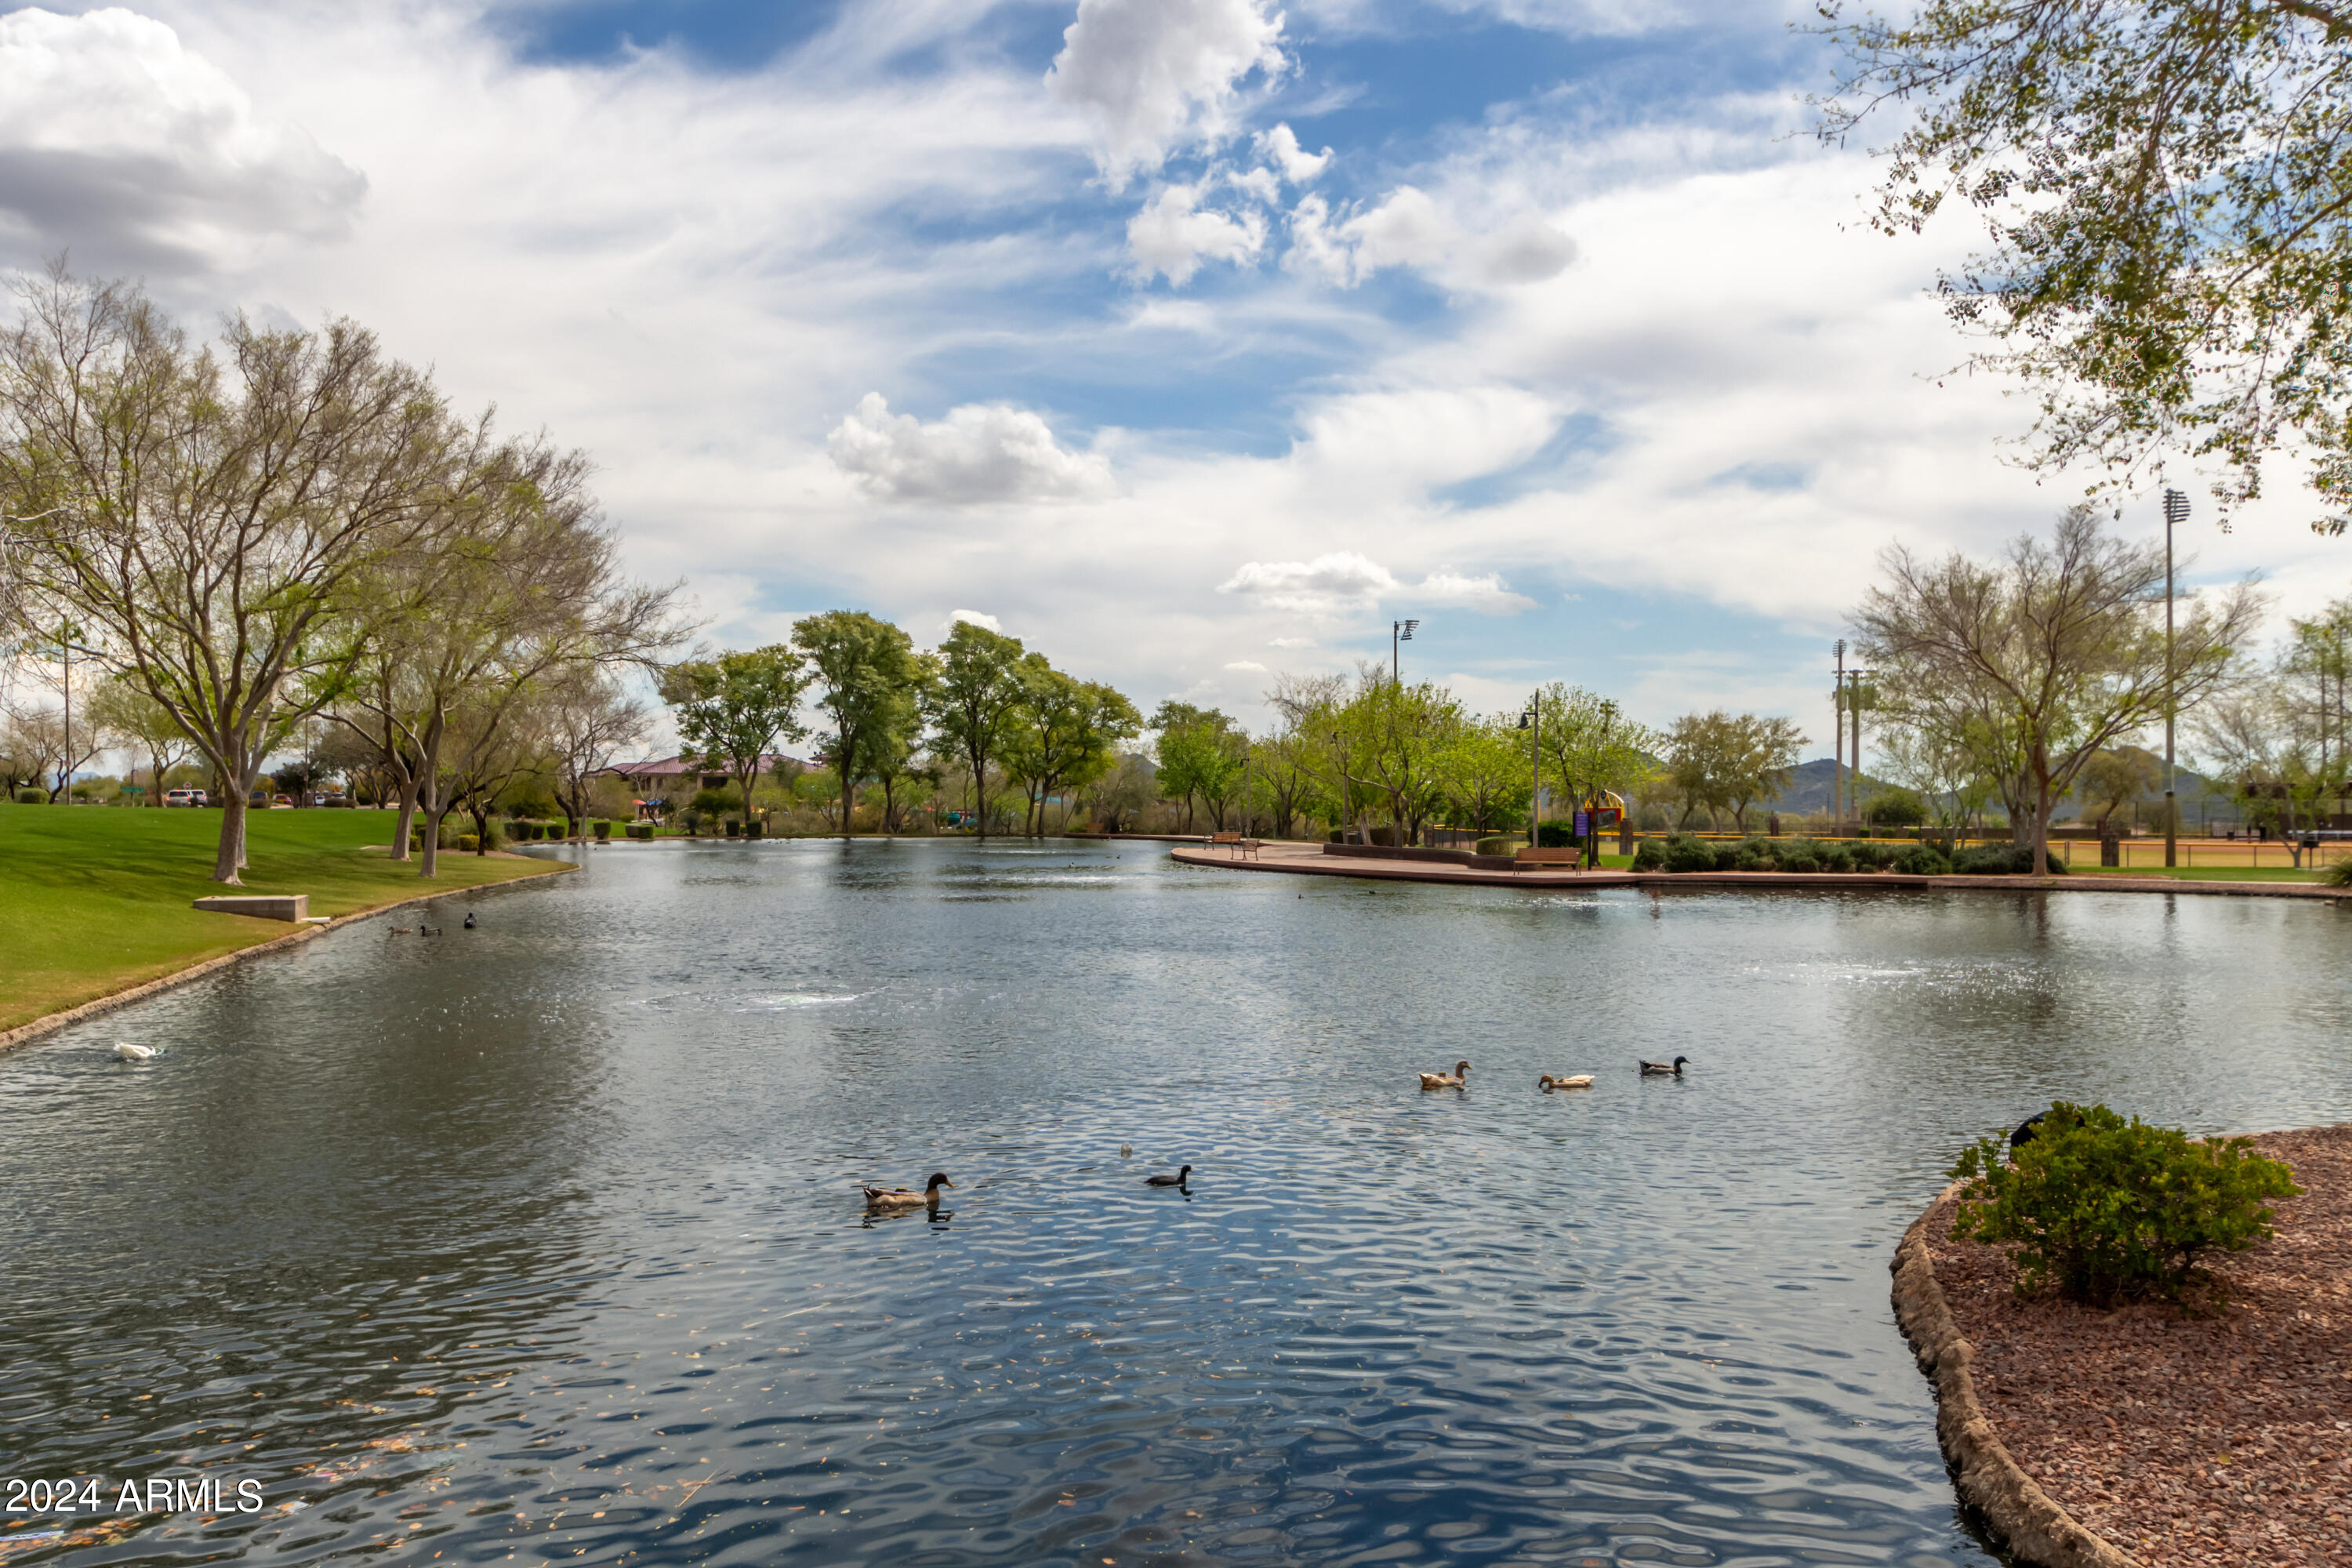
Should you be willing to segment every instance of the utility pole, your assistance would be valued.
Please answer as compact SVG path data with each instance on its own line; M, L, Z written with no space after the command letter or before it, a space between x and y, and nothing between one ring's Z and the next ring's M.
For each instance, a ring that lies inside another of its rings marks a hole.
M1862 710L1864 700L1863 679L1867 672L1858 668L1849 673L1848 710L1851 716L1852 745L1851 749L1852 782L1850 792L1859 831L1859 787L1862 776Z
M1842 790L1842 778L1843 756L1843 710L1845 685L1843 657L1846 646L1843 638L1835 642L1836 678L1833 694L1833 749L1832 804L1832 837L1843 836L1843 799Z
M2183 492L2168 488L2163 497L2166 534L2166 672L2167 676L2165 736L2165 866L2171 868L2177 865L2178 815L2176 791L2175 740L2176 716L2176 677L2174 646L2174 567L2173 537L2176 525L2188 521L2189 501Z
M1392 620L1392 685L1401 689L1401 663L1400 647L1402 640L1412 640L1414 631L1420 623L1417 619Z

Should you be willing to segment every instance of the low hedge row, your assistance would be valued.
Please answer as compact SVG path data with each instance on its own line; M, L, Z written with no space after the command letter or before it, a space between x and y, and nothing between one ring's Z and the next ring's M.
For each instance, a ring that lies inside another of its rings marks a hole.
M1738 842L1714 842L1684 834L1645 839L1637 847L1632 868L1639 871L1691 872L1727 871L1864 872L1889 870L1916 875L2014 875L2031 872L2032 862L2032 849L2019 846L1966 847L1949 857L1934 845L1905 841L1828 843L1808 838L1750 837ZM2045 857L2049 873L2063 874L2067 868L2053 856Z

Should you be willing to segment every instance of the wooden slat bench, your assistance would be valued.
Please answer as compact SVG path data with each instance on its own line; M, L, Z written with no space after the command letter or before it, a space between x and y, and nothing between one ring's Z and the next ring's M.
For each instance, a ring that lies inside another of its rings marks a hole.
M1574 870L1582 870L1583 850L1572 847L1522 847L1516 852L1515 863L1517 868L1563 868Z
M1234 857L1257 858L1263 841L1246 837L1236 832L1221 832L1213 835L1207 841L1210 847L1226 847Z

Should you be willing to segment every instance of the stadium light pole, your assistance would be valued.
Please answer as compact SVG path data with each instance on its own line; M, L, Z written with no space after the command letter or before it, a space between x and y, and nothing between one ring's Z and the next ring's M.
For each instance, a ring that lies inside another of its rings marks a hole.
M1400 647L1402 640L1412 640L1414 631L1420 623L1418 619L1392 620L1392 685L1401 689L1401 659Z
M2176 676L2174 648L2174 529L2189 518L2189 502L2183 491L2167 488L2163 499L2166 535L2166 669L2167 675L2165 739L2165 866L2169 868L2177 865L2178 813L2176 791L2175 735L2176 720Z

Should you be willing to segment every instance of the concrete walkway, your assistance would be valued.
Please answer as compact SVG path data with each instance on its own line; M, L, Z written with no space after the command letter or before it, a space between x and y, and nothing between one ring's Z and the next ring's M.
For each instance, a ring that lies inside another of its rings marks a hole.
M1320 845L1266 842L1255 858L1237 856L1227 847L1206 847L1196 843L1173 848L1171 858L1184 864L1212 868L1384 880L1510 887L1548 890L1643 888L1654 890L1832 890L1940 889L2106 891L2328 900L2352 898L2352 889L2313 884L2247 881L2190 881L2153 876L2107 877L2079 873L2058 877L1911 875L1893 872L1820 873L1748 872L1641 873L1619 870L1491 870L1436 862L1323 855Z

